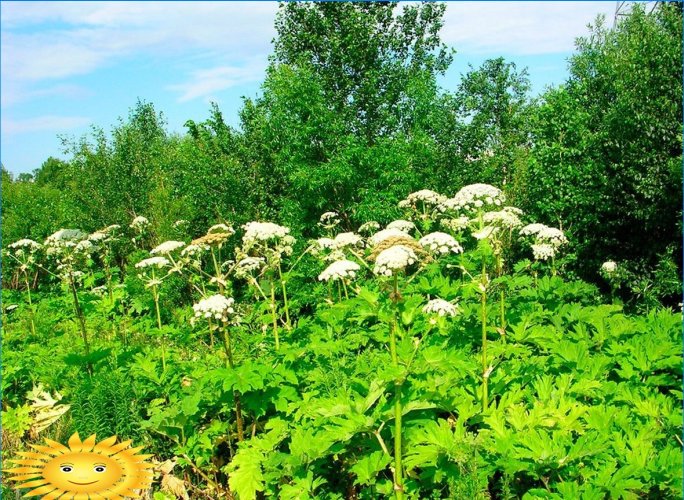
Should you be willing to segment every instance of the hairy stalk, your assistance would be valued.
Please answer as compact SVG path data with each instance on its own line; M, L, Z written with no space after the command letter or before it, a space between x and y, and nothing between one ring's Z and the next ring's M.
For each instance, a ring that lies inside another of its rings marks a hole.
M80 305L76 288L73 278L73 275L69 274L69 285L71 290L74 303L74 308L79 321L82 336L84 343L85 354L88 359L90 356L90 347L88 339L84 315ZM89 359L86 364L86 368L89 374L92 375L92 365Z
M30 312L30 322L32 335L35 336L36 332L35 328L34 315L32 300L31 293L31 288L28 276L28 271L24 271L27 290L27 296Z
M482 342L482 410L486 411L488 404L488 379L489 375L487 365L487 332L486 334L487 320L486 309L487 305L486 286L487 282L486 269L486 265L483 259L482 270L481 310Z
M399 500L404 499L402 460L402 406L401 402L402 382L401 378L394 381L395 391L395 400L394 404L395 416L394 449L394 485L395 497ZM393 365L396 369L399 365L396 346L396 331L398 327L397 315L398 291L398 279L396 275L394 276L393 291L394 313L390 331L390 348Z
M237 437L240 442L244 440L244 426L241 406L240 393L236 390L233 391L235 406L237 429ZM234 362L232 352L231 341L227 326L225 324L222 329L224 346L227 358L227 364L230 369L234 369Z
M284 281L283 276L280 261L278 264L278 273L282 291L283 295L285 316L286 320L286 327L288 331L292 330L290 317L289 312L289 306L285 279Z
M271 297L270 297L272 313L273 328L275 340L275 348L277 352L279 349L279 338L277 320L276 310L275 293L275 283L271 279Z
M164 335L162 331L162 326L160 313L159 300L159 294L157 285L153 284L152 288L156 314L157 324L161 340L162 362L162 368L164 372L166 370L165 353L165 342ZM155 280L155 276L154 271L152 275L152 280Z

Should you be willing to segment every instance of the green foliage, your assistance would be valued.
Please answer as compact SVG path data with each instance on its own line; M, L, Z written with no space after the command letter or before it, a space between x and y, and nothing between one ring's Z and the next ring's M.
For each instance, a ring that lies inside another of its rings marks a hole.
M534 136L533 160L528 171L525 206L541 219L554 222L568 231L576 248L578 259L576 267L584 277L594 278L602 262L609 259L628 261L635 271L639 266L654 267L669 246L674 244L677 267L681 270L681 166L682 80L681 65L682 11L679 3L663 3L649 16L637 5L632 14L610 31L601 20L593 28L590 37L578 40L578 52L570 60L570 78L565 86L549 91L538 108ZM664 293L673 304L679 294Z

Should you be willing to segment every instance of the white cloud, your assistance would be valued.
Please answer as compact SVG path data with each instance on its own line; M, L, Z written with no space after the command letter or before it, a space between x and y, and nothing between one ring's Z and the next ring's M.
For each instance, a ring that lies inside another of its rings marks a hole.
M461 52L498 55L502 54L535 55L571 52L574 48L574 39L587 33L586 25L593 22L597 14L604 13L610 23L615 7L615 2L555 2L535 1L533 2L452 2L448 3L441 36L444 42Z
M273 23L278 4L270 2L194 2L190 3L168 2L45 2L39 3L2 2L2 74L21 81L35 81L60 78L89 73L119 57L146 54L177 57L201 51L210 56L241 60L268 51L274 34Z
M235 86L260 80L263 78L266 67L267 57L255 58L247 64L243 66L220 66L208 69L193 71L190 80L184 83L172 85L168 87L171 90L181 92L178 102L184 102L198 98L209 98L216 92L230 88Z
M17 134L30 132L51 131L62 131L69 130L85 126L92 122L88 117L74 116L67 116L45 115L37 117L19 120L7 119L2 119L2 130L3 134Z

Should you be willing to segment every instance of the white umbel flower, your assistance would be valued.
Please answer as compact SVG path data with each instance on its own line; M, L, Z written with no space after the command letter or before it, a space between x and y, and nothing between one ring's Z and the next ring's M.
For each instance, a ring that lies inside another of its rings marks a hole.
M322 237L315 240L315 246L314 251L317 252L323 250L327 250L335 248L335 242L332 238Z
M162 243L149 252L153 255L161 254L159 255L166 255L171 253L185 246L185 242L171 240Z
M320 217L319 221L321 225L326 226L333 226L337 225L340 221L338 213L333 211L324 212Z
M487 184L474 184L463 187L454 197L443 202L437 207L440 212L455 211L472 211L483 208L487 206L502 206L505 200L505 197L500 189Z
M369 234L373 232L378 230L380 228L380 224L378 222L374 221L368 221L360 226L358 230L359 233L364 234Z
M492 224L496 226L508 229L512 229L521 226L522 224L517 214L509 210L503 209L505 210L490 212L486 212L483 216L483 220L485 223Z
M442 219L440 222L442 226L451 231L457 232L462 230L466 228L471 220L466 216L461 216L457 218Z
M190 244L181 251L181 255L184 257L192 257L199 256L210 248L206 245L194 244Z
M409 202L411 205L415 206L419 201L426 205L437 205L445 201L446 201L447 197L436 192L428 189L424 189L413 193L409 194L405 201Z
M363 242L362 237L352 232L344 232L346 233L341 233L336 236L333 241L333 248L340 249L352 246L353 247L361 246Z
M77 242L88 237L88 234L80 230L76 229L61 229L51 235L46 239L45 244L48 245L58 246L65 243L70 242Z
M148 219L146 217L142 216L138 216L133 219L133 220L130 225L130 227L137 231L141 231L146 228L150 224Z
M419 244L433 253L444 255L450 253L462 253L463 249L459 243L450 235L442 232L434 232L426 235L419 240Z
M533 223L525 226L520 230L520 235L524 236L528 236L535 235L544 229L549 228L545 224L537 223Z
M35 241L30 239L25 238L17 241L8 245L8 247L14 250L26 250L30 252L34 252L40 249L42 245Z
M535 260L540 260L545 261L555 256L556 251L554 246L550 244L546 243L532 244L531 246Z
M222 223L220 223L212 226L208 229L207 234L216 233L226 233L230 235L234 235L235 231L232 227Z
M360 266L355 262L347 260L338 260L329 265L318 277L318 281L335 281L355 278L356 272L360 270Z
M153 267L161 269L170 265L170 262L165 257L155 256L156 257L151 257L143 260L134 265L137 268L142 269L150 267Z
M256 271L260 270L265 263L265 259L260 257L246 257L239 261L236 266L235 271L236 276L244 278Z
M396 229L405 233L409 233L415 229L415 223L405 220L395 220L387 225L387 229Z
M458 311L457 306L443 299L437 298L429 301L422 309L425 314L435 314L442 317L453 317L457 315Z
M198 303L193 305L193 308L196 318L212 318L217 320L227 322L230 314L235 314L234 303L234 298L226 298L224 295L216 294L199 301Z
M250 222L242 226L246 232L243 236L243 243L250 245L259 242L263 242L279 238L283 238L289 234L290 230L289 228L270 222Z
M405 238L411 238L411 236L407 233L398 229L392 228L393 229L388 228L380 231L370 237L369 241L372 246L376 246L380 243L390 238L396 238L400 237Z
M396 273L403 270L410 265L414 264L418 259L413 249L403 245L395 245L386 249L379 253L376 259L374 269L375 274L386 276L391 276Z
M546 227L537 232L536 236L538 241L550 244L556 248L563 245L568 243L568 241L564 234L562 230L556 228L550 227Z
M601 269L602 272L607 275L610 275L614 274L617 270L617 263L613 261L607 261L602 264Z

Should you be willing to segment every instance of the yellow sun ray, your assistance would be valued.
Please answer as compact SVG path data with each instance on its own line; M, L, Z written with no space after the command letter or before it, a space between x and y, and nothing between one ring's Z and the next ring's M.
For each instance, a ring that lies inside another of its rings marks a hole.
M116 437L110 437L98 443L94 434L82 441L77 432L68 439L68 447L46 438L45 445L31 445L35 451L18 453L23 458L8 460L15 466L4 470L9 474L8 479L16 482L18 488L27 489L32 488L27 495L40 496L48 500L65 500L70 498L76 500L140 498L140 494L135 490L144 490L150 487L153 479L152 464L143 461L152 455L137 454L144 448L140 447L129 448L131 440L116 444Z

